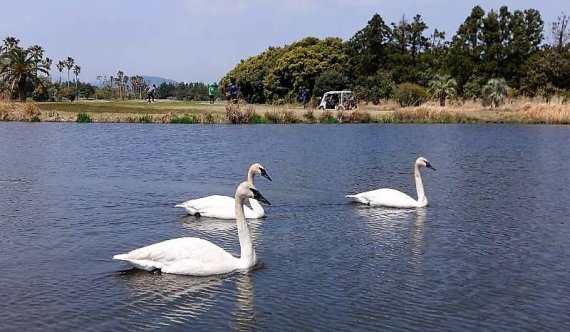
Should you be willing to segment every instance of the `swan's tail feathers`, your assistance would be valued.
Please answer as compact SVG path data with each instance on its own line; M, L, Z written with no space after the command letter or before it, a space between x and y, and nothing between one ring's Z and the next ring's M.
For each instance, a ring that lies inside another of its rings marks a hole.
M113 260L128 260L128 254L118 254L113 256Z
M129 258L128 254L119 254L114 256L113 255L113 260L118 260L125 261L129 263L136 268L141 269L148 271L152 271L156 269L161 269L165 266L162 263L150 261L151 260L140 260Z
M364 199L362 196L358 195L346 195L345 198L347 198L349 202L354 203L368 204L368 200Z
M188 214L193 215L199 214L198 213L198 211L192 207L187 205L186 203L181 203L174 206L177 208L184 208Z

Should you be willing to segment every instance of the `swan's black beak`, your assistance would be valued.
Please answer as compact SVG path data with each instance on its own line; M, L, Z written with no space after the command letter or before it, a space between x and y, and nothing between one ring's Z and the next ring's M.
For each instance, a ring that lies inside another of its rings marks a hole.
M261 171L261 175L266 178L270 181L272 181L272 180L265 170L266 169L261 168L260 171Z
M426 167L435 171L436 169L428 162L426 162Z
M268 205L272 205L271 204L258 190L251 188L250 188L254 195L254 199L255 199L260 202Z

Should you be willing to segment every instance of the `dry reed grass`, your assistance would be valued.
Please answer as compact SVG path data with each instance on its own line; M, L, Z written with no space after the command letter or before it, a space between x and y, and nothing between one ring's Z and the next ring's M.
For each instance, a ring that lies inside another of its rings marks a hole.
M421 106L411 109L401 109L393 112L391 116L392 122L401 123L437 123L435 124L444 123L472 123L483 122L475 117L469 116L465 111L450 111L439 108L441 107L425 106Z
M570 105L562 102L553 102L549 103L533 104L529 103L524 106L522 111L518 113L514 120L521 123L548 124L570 124Z
M9 102L0 102L0 120L5 121L16 121L27 122L39 120L41 113L39 109L34 105L29 103Z

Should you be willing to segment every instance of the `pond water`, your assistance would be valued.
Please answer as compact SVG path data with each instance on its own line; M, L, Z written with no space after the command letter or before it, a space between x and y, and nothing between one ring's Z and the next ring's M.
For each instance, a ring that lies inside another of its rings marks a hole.
M466 330L570 330L570 127L497 125L252 125L245 126L98 124L0 123L0 330L59 330L112 331L127 330L234 330ZM258 177L255 185L271 203L265 219L251 222L259 265L255 270L222 276L201 278L136 271L110 257L141 246L185 235L203 237L239 255L235 222L191 218L173 205L187 199L214 194L232 195L252 162L261 161L274 181ZM359 207L345 203L344 195L388 186L415 195L412 166L418 155L427 157L438 171L424 170L423 177L430 205L426 208L407 210Z

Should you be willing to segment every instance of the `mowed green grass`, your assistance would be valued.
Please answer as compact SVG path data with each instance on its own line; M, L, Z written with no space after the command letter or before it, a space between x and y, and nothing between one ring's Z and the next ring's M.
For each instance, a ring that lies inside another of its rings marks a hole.
M139 100L117 101L95 100L81 100L73 102L68 101L56 102L36 103L36 105L41 111L69 112L78 113L82 112L89 113L114 113L137 114L167 114L171 113L178 114L202 114L206 113L221 114L225 114L225 103L221 102L212 105L207 102L187 101L158 100L154 103L149 103Z

